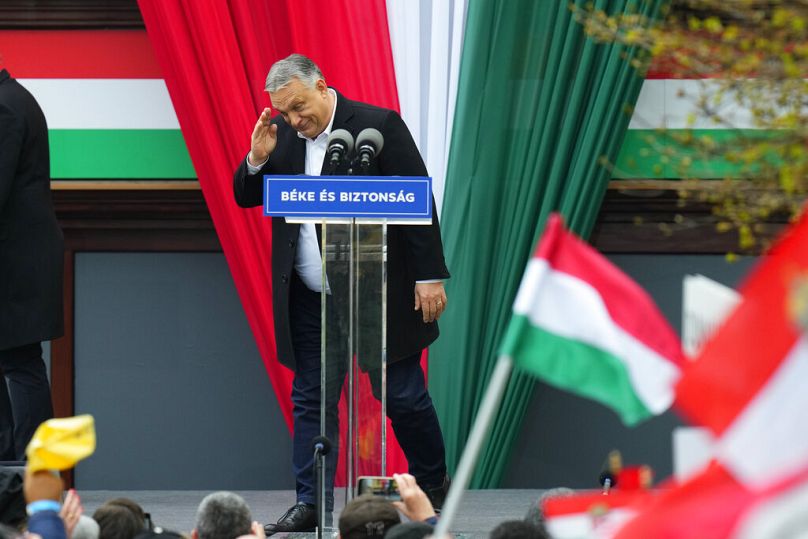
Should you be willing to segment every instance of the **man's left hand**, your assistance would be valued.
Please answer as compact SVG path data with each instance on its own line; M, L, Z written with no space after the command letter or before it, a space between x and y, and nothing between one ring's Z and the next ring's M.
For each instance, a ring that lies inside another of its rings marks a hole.
M442 314L446 308L447 304L447 297L442 282L436 282L432 283L415 283L415 310L422 310L423 322L428 323L436 321Z

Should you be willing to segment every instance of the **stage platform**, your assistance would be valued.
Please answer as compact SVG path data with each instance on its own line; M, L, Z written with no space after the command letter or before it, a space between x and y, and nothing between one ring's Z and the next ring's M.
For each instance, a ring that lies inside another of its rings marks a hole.
M484 538L499 523L506 520L522 519L530 507L538 498L542 490L480 490L468 491L464 496L459 513L455 519L452 531L465 537ZM86 514L91 516L97 507L107 500L118 497L130 498L138 503L150 514L155 525L169 529L188 533L194 526L196 509L202 498L211 491L78 491ZM235 491L246 499L252 511L253 518L263 523L275 522L294 501L294 491ZM335 524L344 503L344 496L338 492L334 517ZM293 534L298 538L311 534Z

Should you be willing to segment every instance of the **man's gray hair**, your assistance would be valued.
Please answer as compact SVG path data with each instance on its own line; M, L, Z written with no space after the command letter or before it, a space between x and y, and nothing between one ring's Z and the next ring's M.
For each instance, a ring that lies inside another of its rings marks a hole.
M199 539L232 539L244 535L249 535L251 531L252 517L248 506L244 499L235 493L222 491L210 494L203 499L198 508L196 518L196 529Z
M265 89L268 92L273 93L290 83L292 79L297 78L305 85L310 88L314 87L318 79L324 79L321 71L317 65L309 58L300 54L293 54L272 65L266 78Z

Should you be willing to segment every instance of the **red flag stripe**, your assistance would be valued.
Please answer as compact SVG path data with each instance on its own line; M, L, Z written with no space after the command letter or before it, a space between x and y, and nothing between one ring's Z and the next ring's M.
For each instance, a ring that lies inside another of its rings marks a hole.
M642 512L622 528L615 539L676 539L695 537L702 539L714 539L736 537L737 530L743 527L745 516L767 502L774 502L808 483L808 470L804 470L783 481L779 481L760 491L754 491L737 482L729 471L718 463L713 463L704 471L682 484L671 483L660 487L660 495L651 499L651 503L641 506Z
M548 219L543 237L536 249L535 257L545 259L553 269L575 277L591 285L601 296L612 320L621 328L661 356L677 364L681 363L682 354L679 339L671 328L661 331L656 320L665 318L648 294L636 283L627 277L616 267L604 259L602 255L583 242L580 238L566 231L560 217L554 213ZM641 313L656 313L659 317L648 317Z
M164 78L157 62L145 30L105 30L95 31L73 30L1 30L0 35L0 62L18 79L37 78Z
M712 466L686 483L665 492L648 505L642 513L626 525L617 535L617 539L678 539L688 537L708 539L728 538L738 518L754 501L754 495L735 481L725 469L718 465Z
M700 357L710 360L698 360L687 366L677 387L677 407L691 419L710 428L718 435L722 434L776 371L797 341L799 329L788 313L789 295L796 279L808 277L808 214L804 214L801 219L768 254L766 258L741 289L744 300L712 339L705 344Z
M641 490L627 491L613 490L607 495L603 495L602 491L592 491L570 495L561 495L545 499L541 503L542 512L546 518L578 513L586 513L592 511L600 511L629 506L634 506L638 509L642 504L649 503L659 493L655 491Z

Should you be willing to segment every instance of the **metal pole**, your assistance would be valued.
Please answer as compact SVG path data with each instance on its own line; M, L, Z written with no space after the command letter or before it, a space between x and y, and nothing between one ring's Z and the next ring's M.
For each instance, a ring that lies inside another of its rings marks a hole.
M387 445L387 331L387 235L388 231L386 218L382 225L382 236L381 240L382 258L382 272L381 295L382 302L381 315L381 401L381 437L381 471L380 475L387 476L387 457L386 453Z
M345 501L346 505L355 495L354 490L356 486L355 468L357 449L356 438L357 408L356 397L357 375L354 363L354 351L359 349L355 342L354 330L359 325L355 323L355 316L358 311L357 296L358 285L355 281L358 274L355 267L359 251L358 230L356 219L352 218L349 226L350 250L348 263L349 269L348 286L349 290L347 356L344 360L348 362L348 417L347 448L347 480Z
M320 393L321 400L320 407L320 436L326 437L326 418L327 386L327 308L327 264L326 260L327 250L327 223L324 218L321 223L321 234L322 238L321 253L321 358ZM318 504L317 508L318 516L317 538L322 539L322 531L325 521L325 489L323 457L318 450L315 454L315 471L317 475L316 483ZM319 463L319 470L316 469Z
M314 460L315 482L317 490L316 496L317 504L317 520L316 539L322 539L323 535L323 529L325 525L325 498L324 494L325 484L325 474L324 457L319 449L315 449L314 454Z
M500 355L473 425L459 464L436 529L432 536L441 539L445 536L457 512L463 494L468 486L478 458L480 451L488 433L491 422L499 407L504 390L509 380L512 369L512 359L508 356Z

